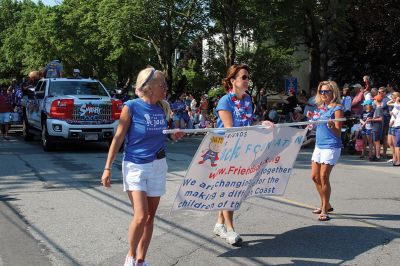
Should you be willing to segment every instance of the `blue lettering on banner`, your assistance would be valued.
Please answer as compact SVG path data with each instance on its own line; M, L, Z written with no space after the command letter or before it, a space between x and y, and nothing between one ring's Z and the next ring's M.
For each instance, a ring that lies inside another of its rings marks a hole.
M288 147L291 143L290 139L284 139L278 138L280 139L274 139L269 142L262 144L249 144L245 147L244 148L244 153L246 154L251 153L256 155L261 152L274 148L284 148ZM242 148L240 145L240 138L238 138L233 148L225 149L222 152L220 158L221 161L232 161L233 159L237 159L240 155ZM296 138L295 143L298 144L302 144L303 140L303 136L300 136Z
M206 165L192 164L184 179L175 201L173 210L188 208L198 210L214 210L218 209L233 210L238 209L247 197L260 196L283 195L296 157L295 155L303 141L305 131L289 128L276 131L268 137L269 131L261 136L251 131L243 131L225 133L222 150L219 154L219 161L224 162L213 168ZM193 160L197 161L201 154L197 152ZM201 151L205 145L203 143L199 150Z
M303 142L303 136L298 136L295 141L296 144L300 144L300 146Z
M232 161L232 159L234 159L238 158L240 154L240 150L241 148L239 145L240 138L238 138L235 145L233 149L232 148L228 150L226 148L221 154L221 161Z

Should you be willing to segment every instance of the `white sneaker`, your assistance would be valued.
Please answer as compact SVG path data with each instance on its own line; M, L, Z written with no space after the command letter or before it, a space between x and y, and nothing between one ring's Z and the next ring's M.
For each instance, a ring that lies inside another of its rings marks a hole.
M242 239L239 234L234 231L227 231L225 239L226 239L227 243L231 244L232 245L233 245L242 241Z
M393 163L393 159L390 159L386 162L389 163Z
M131 256L126 256L126 257L125 261L124 266L135 266L135 261L133 257Z
M220 236L222 238L226 238L226 234L227 232L226 228L224 224L217 224L219 223L215 224L215 226L213 230L214 234Z

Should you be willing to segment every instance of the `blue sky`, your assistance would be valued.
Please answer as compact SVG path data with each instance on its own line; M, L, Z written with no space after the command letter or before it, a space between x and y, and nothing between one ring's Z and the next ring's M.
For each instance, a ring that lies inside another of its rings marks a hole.
M54 6L55 5L62 2L62 0L42 0L42 2L46 5ZM38 2L38 0L33 1L36 2Z

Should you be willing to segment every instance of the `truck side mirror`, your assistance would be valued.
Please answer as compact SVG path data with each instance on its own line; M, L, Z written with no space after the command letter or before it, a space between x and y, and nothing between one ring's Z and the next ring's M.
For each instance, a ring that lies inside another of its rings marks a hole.
M33 87L29 88L27 88L24 92L23 91L24 95L28 96L29 99L33 98L35 94L35 88Z
M35 95L37 99L43 99L45 94L44 91L38 91L40 92L36 92Z

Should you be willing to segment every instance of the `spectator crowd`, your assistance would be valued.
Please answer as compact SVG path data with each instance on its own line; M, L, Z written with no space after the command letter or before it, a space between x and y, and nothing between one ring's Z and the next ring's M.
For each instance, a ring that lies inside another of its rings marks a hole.
M400 153L399 149L400 143L400 95L393 84L389 83L385 86L374 86L369 76L364 76L362 83L344 84L341 91L341 101L345 116L348 120L344 123L342 131L343 146L350 152L359 152L361 160L365 158L371 161L386 160L396 166L400 166ZM316 108L315 99L317 89L311 89L309 94L303 90L290 89L285 93L267 96L265 88L261 88L256 95L252 94L253 114L253 120L263 121L268 120L275 123L287 123L307 121ZM216 126L217 116L216 108L220 95L211 99L207 94L203 94L197 99L192 95L184 92L176 97L167 96L171 109L169 128L194 129ZM11 123L21 122L22 112L21 102L24 92L33 87L41 77L39 71L32 71L27 78L18 83L16 79L12 79L10 86L1 86L0 99L0 121L3 139L8 139L8 130ZM130 99L126 89L121 93L115 93L113 97L120 98L125 102ZM80 76L79 69L74 69L74 76ZM391 156L387 153L391 150Z
M361 159L367 159L371 161L377 161L386 160L396 166L400 166L400 95L391 82L385 86L373 86L369 76L364 76L362 83L344 84L341 90L341 104L343 105L344 115L347 119L342 129L343 148L350 153L359 153ZM252 96L253 112L253 119L261 121L266 120L276 123L290 123L307 121L317 107L315 103L316 89L311 89L309 94L302 90L289 89L286 94L282 93L275 96L273 100L269 100L263 87L256 96ZM169 98L172 112L170 124L170 128L192 129L196 128L215 127L217 118L216 107L220 96L210 100L207 94L203 94L198 101L190 94L183 93L175 99ZM388 150L392 151L390 156Z

